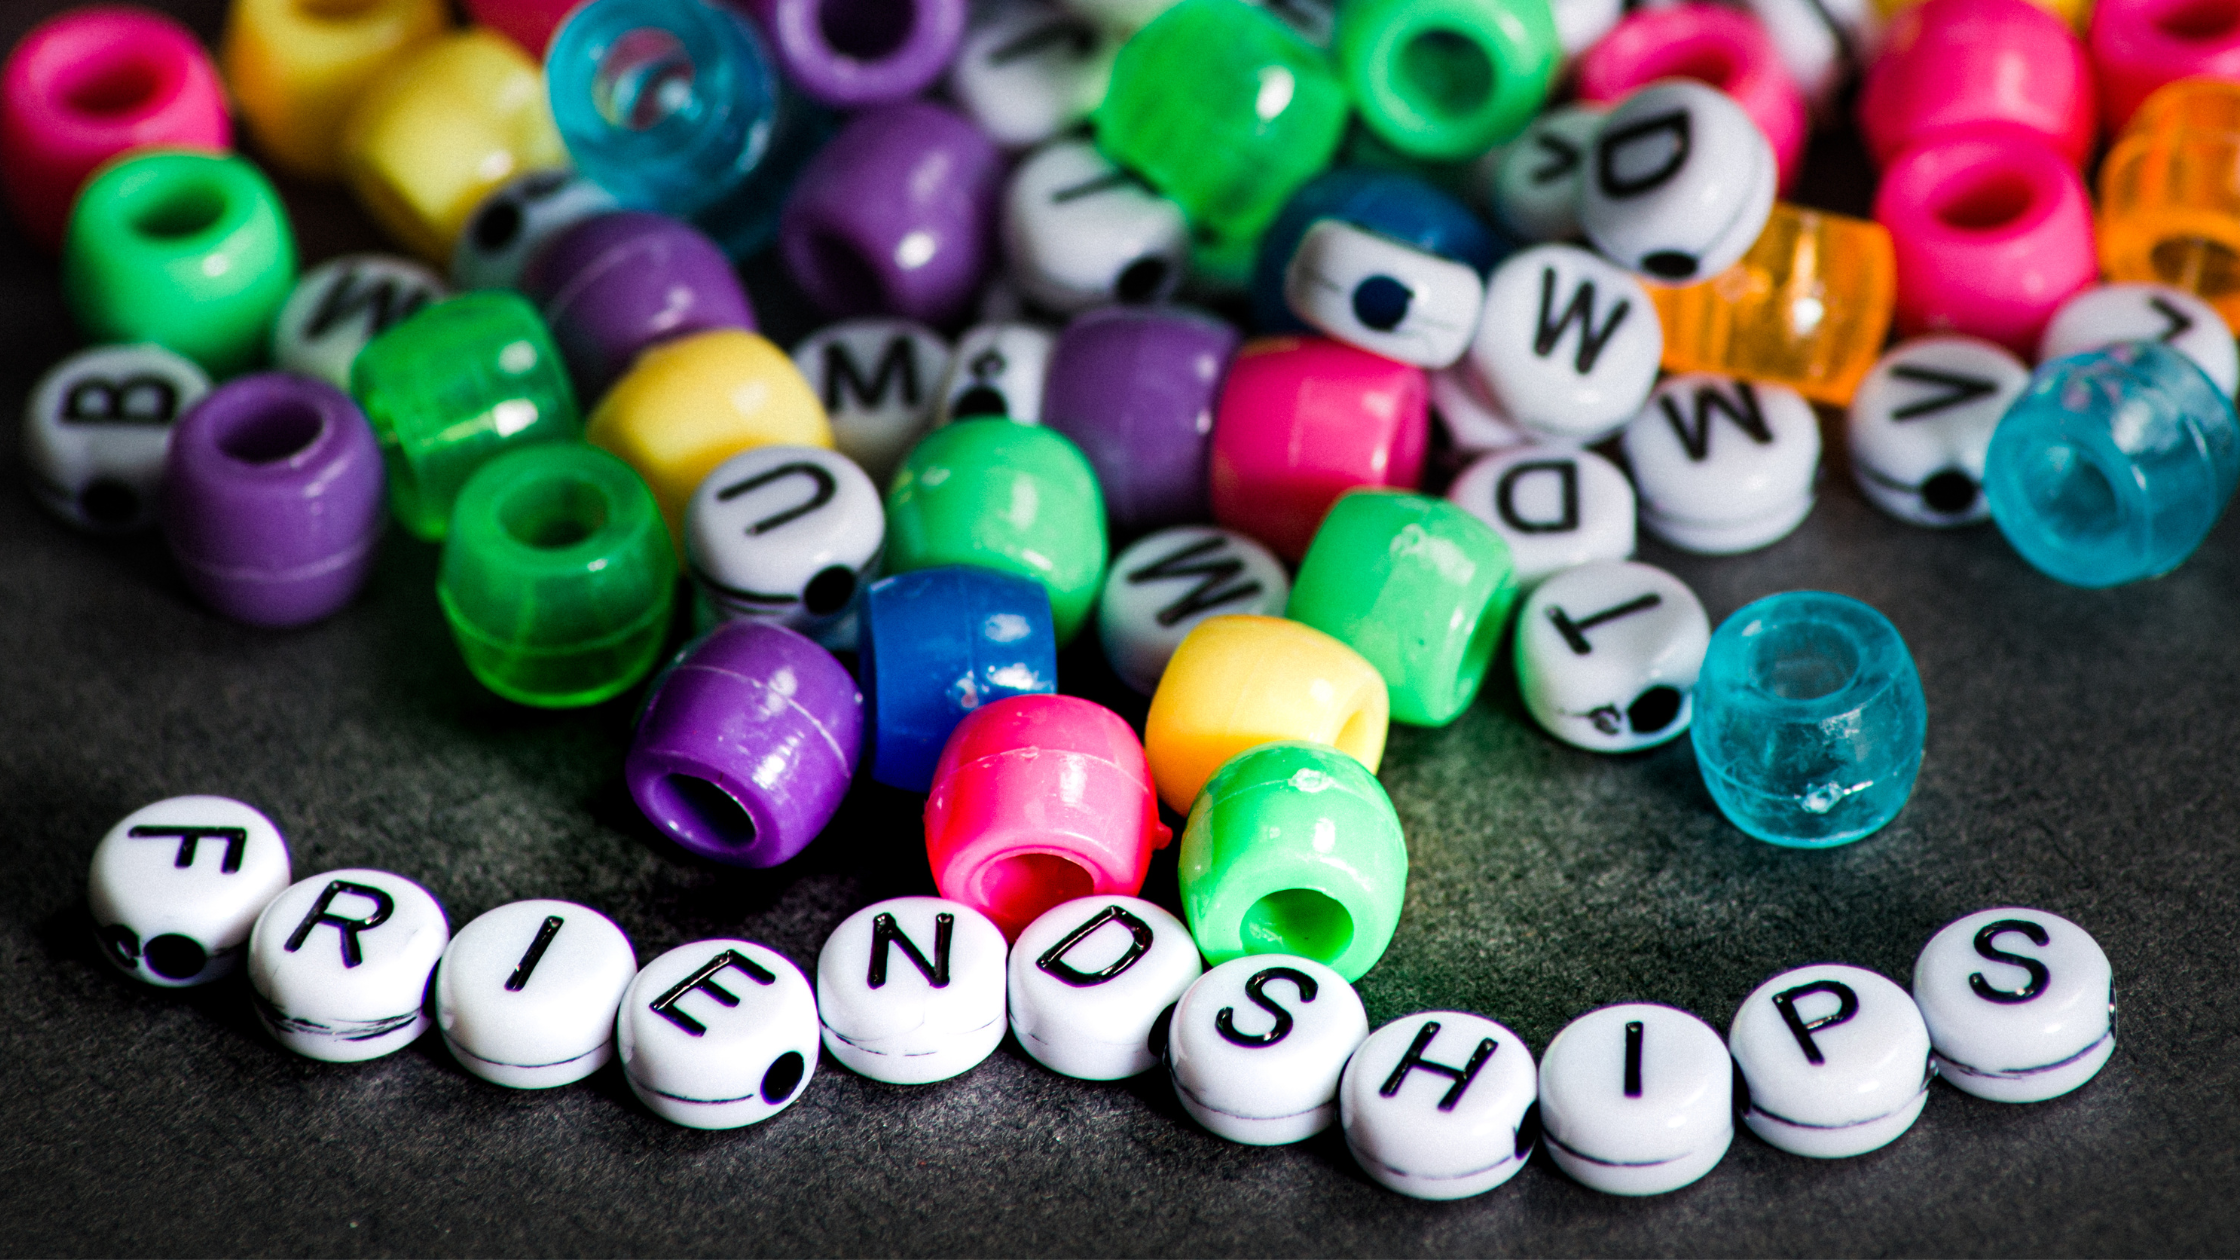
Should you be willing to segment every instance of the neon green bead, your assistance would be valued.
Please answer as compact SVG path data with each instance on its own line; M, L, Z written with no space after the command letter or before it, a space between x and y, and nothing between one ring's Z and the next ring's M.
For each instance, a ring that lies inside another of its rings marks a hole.
M1380 671L1387 683L1393 720L1416 725L1443 726L1466 710L1476 695L1517 591L1512 558L1506 543L1487 525L1454 504L1415 493L1361 489L1338 499L1317 529L1294 584L1285 616L1317 628L1351 646Z
M483 464L461 490L442 555L438 596L467 666L480 682L508 700L548 708L576 707L603 701L641 680L656 661L668 628L676 571L675 551L652 493L629 466L607 452L578 441L510 450Z
M1353 982L1383 955L1397 926L1405 895L1408 855L1398 816L1381 784L1357 759L1326 745L1288 741L1261 745L1232 757L1210 778L1192 806L1180 847L1179 872L1183 909L1200 951L1214 965L1248 954L1288 953L1321 961Z
M1039 581L1048 591L1058 643L1068 643L1084 623L1102 586L1107 559L1105 510L1097 477L1080 449L1055 430L999 418L964 420L933 431L907 455L887 495L886 570L891 574L951 564L977 565Z
M223 377L254 367L264 355L272 322L295 282L297 257L293 234L277 192L255 165L237 156L161 151L119 160L96 175L81 193L69 220L63 263L64 295L88 338L97 342L155 342L196 361L214 376Z
M1420 159L1452 161L1475 157L1518 133L1543 105L1561 60L1560 42L1547 0L1350 0L1340 8L1335 45L1346 83L1367 127L1400 152Z

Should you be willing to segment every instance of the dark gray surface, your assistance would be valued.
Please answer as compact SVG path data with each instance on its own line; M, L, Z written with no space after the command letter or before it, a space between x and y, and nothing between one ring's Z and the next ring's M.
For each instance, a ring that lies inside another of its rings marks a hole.
M811 966L826 931L868 900L930 888L912 796L868 789L803 859L775 873L724 872L668 850L635 813L619 778L634 697L575 714L529 713L480 692L458 662L433 599L434 550L393 532L365 597L330 623L285 635L239 629L193 606L154 540L92 541L46 518L22 492L14 414L35 373L75 344L49 262L8 234L0 247L0 827L11 840L0 900L0 1252L45 1253L2232 1253L2240 1224L2240 938L2233 913L2240 882L2240 526L2230 520L2172 577L2108 594L2066 590L2028 570L1988 527L1941 536L1896 525L1864 504L1833 456L1822 503L1800 533L1760 554L1709 561L1643 548L1695 586L1716 619L1760 594L1809 585L1857 595L1888 613L1915 651L1930 707L1929 751L1914 799L1886 832L1833 853L1784 852L1748 839L1716 815L1686 745L1605 759L1554 744L1524 716L1505 674L1446 731L1396 729L1383 774L1407 827L1412 864L1408 905L1389 955L1359 986L1374 1022L1433 1005L1483 1011L1541 1047L1574 1014L1621 999L1678 1003L1723 1027L1739 998L1776 969L1831 958L1905 977L1927 935L1961 913L2004 902L2046 907L2083 923L2111 955L2123 1001L2123 1039L2109 1068L2075 1096L2038 1106L1999 1107L1937 1085L1919 1125L1883 1152L1828 1164L1787 1156L1744 1134L1709 1178L1673 1196L1629 1202L1584 1191L1539 1158L1508 1186L1461 1204L1418 1204L1367 1183L1333 1134L1283 1150L1235 1147L1191 1125L1159 1076L1100 1086L1053 1077L1009 1044L965 1078L917 1089L874 1085L825 1061L800 1104L766 1126L720 1134L679 1129L637 1106L613 1070L558 1092L510 1093L464 1074L431 1036L392 1058L345 1068L296 1059L260 1033L239 979L182 997L131 984L99 959L81 909L87 858L114 819L167 794L217 791L259 804L289 835L299 876L340 865L375 865L418 879L445 900L456 924L512 898L562 896L606 909L648 958L695 937L743 934ZM338 193L290 189L309 261L374 239ZM1092 648L1065 659L1068 689L1109 690ZM1858 172L1823 160L1814 187L1856 205ZM1172 850L1155 866L1151 894L1173 904ZM8 41L49 5L6 5ZM801 321L768 295L765 322Z

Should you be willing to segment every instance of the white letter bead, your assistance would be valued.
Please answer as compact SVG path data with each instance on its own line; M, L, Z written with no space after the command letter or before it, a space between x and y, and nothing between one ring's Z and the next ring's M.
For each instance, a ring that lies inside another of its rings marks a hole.
M272 358L279 369L320 379L348 392L351 366L360 351L378 334L448 294L442 279L426 267L405 258L375 254L353 254L333 259L302 274L277 316L272 333Z
M63 360L39 379L26 404L22 431L26 472L34 497L67 523L93 532L112 533L153 525L172 424L211 389L209 378L196 363L155 344L102 346L82 351Z
M637 973L622 996L615 1022L617 1046L629 1087L654 1114L681 1126L700 1129L729 1129L762 1122L798 1100L818 1062L817 1002L806 977L791 960L762 944L720 938L691 943L667 951Z
M948 343L931 329L911 321L874 317L832 323L802 339L792 352L793 362L821 399L829 416L836 448L883 486L900 460L926 429L952 357Z
M89 873L88 903L104 955L131 976L160 987L185 987L207 983L234 970L259 915L291 882L290 857L281 833L262 813L239 801L217 796L180 796L147 805L115 824L96 848Z
M1873 0L1745 0L1745 8L1758 19L1786 70L1816 114L1825 116L1836 94L1872 57L1878 44L1880 17Z
M1604 1193L1637 1196L1667 1193L1697 1181L1725 1155L1734 1135L1732 1100L1733 1066L1724 1041L1714 1029L1690 1013L1658 1004L1626 1004L1600 1008L1571 1021L1550 1042L1540 1064L1539 1083L1542 1126L1547 1148L1558 1166L1579 1183Z
M1159 1062L1152 1038L1162 1018L1203 971L1197 948L1185 924L1162 908L1136 897L1082 897L1052 908L1029 925L1014 944L1009 957L1009 1019L1020 1044L1037 1061L1061 1075L1087 1080L1117 1080L1149 1070Z
M722 463L703 480L687 506L684 545L688 569L711 609L722 617L766 621L825 640L851 615L857 594L873 574L883 546L885 521L880 495L865 472L844 456L819 448L777 445L748 449Z
M1624 432L1622 449L1634 475L1641 504L1641 521L1653 534L1681 550L1710 555L1734 554L1767 546L1790 534L1811 511L1821 448L1820 430L1810 404L1788 387L1706 374L1688 374L1667 378Z
M1397 361L1428 368L1444 368L1454 363L1468 346L1484 301L1485 287L1479 273L1467 264L1406 246L1351 223L1324 219L1310 227L1295 249L1285 272L1285 301L1300 319L1336 339Z
M1519 688L1528 710L1549 733L1575 746L1595 752L1626 752L1659 745L1687 730L1692 716L1692 693L1712 631L1702 603L1680 579L1651 565L1628 561L1600 561L1570 569L1542 583L1527 600L1517 622L1515 653Z
M1012 279L1029 299L1059 313L1074 313L1099 304L1156 302L1170 296L1181 281L1188 259L1189 229L1180 207L1107 158L1086 140L1068 139L1053 142L1028 157L1013 173L1002 204L1001 237Z
M1355 990L1338 973L1313 960L1281 954L1255 954L1233 959L1206 972L1183 996L1171 1021L1168 1042L1168 1067L1180 1101L1191 1116L1218 1136L1247 1145L1277 1145L1300 1141L1322 1131L1339 1118L1338 1089L1345 1063L1368 1035L1366 1013Z
M1636 501L1632 484L1616 466L1592 451L1529 447L1490 454L1468 466L1449 487L1448 499L1490 525L1508 544L1519 583L1527 588L1560 571L1594 561L1623 560L1635 550Z
M1006 1031L1006 944L1000 930L981 913L963 904L934 897L894 898L863 908L845 920L827 940L817 961L816 1000L825 1046L840 1063L861 1075L892 1084L924 1084L951 1078L975 1067L994 1051Z
M1926 944L1915 965L1912 992L1930 1032L1938 1073L1958 1089L1986 1100L2015 1103L2044 1101L2077 1089L2104 1066L2115 1048L2115 998L2109 961L2089 933L2071 921L2041 910L2007 907L1979 911L1944 927Z
M1103 25L1107 29L1123 36L1132 34L1178 2L1178 0L1065 0L1072 10Z
M1481 394L1464 361L1427 375L1430 405L1456 452L1465 456L1526 445L1537 436L1522 430Z
M1122 551L1109 567L1098 609L1098 633L1109 665L1122 681L1145 696L1154 692L1172 654L1197 624L1215 615L1243 614L1280 617L1289 598L1290 582L1282 563L1259 542L1227 529L1196 525L1171 527L1146 536Z
M1660 319L1639 282L1628 272L1580 248L1561 244L1537 246L1514 254L1492 273L1480 321L1465 360L1483 397L1515 423L1540 435L1577 443L1597 441L1622 427L1639 409L1656 381L1664 342Z
M249 973L260 1018L280 1044L306 1057L331 1062L356 1062L380 1057L406 1047L429 1026L424 1004L431 976L450 940L442 906L420 885L392 873L366 869L342 869L313 876L288 887L259 915L250 938Z
M634 951L621 929L600 912L563 900L525 900L499 906L477 917L455 934L443 955L436 979L437 1022L443 1039L457 1061L475 1075L502 1086L527 1089L551 1088L585 1078L614 1057L615 1010L637 970Z
M1348 1148L1362 1169L1380 1185L1421 1200L1452 1200L1480 1194L1506 1182L1524 1166L1536 1141L1526 1117L1537 1097L1537 1076L1529 1047L1506 1027L1472 1013L1430 1010L1384 1024L1360 1045L1345 1068L1339 1094L1342 1125Z
M2240 374L2240 348L2221 316L2198 296L2169 286L2146 283L2103 284L2080 292L2061 306L2042 333L2038 358L2043 362L2128 341L2160 340L2196 363L2226 397L2232 397Z
M1039 325L1019 322L978 325L967 330L959 340L940 390L934 424L939 427L954 420L1001 415L1022 423L1039 423L1046 370L1056 341L1054 334Z
M1739 260L1756 240L1770 213L1779 174L1771 145L1741 106L1717 89L1693 80L1665 79L1636 91L1610 111L1596 140L1581 199L1580 222L1585 235L1604 255L1660 284L1685 285L1709 279Z
M1034 2L1000 7L984 25L975 25L966 35L948 79L952 97L992 140L1009 149L1025 148L1056 135L1085 120L1105 96L1119 40L1108 36L1096 23L1046 3Z
M455 244L450 264L451 280L461 291L517 287L521 273L538 250L560 232L588 218L621 209L616 199L603 188L566 170L540 168L517 177L488 195L476 208Z
M1918 1008L1904 989L1874 971L1842 964L1816 964L1775 975L1746 998L1729 1027L1729 1045L1746 1087L1744 1123L1763 1140L1780 1149L1815 1158L1842 1158L1868 1153L1896 1139L1919 1118L1931 1073L1929 1036Z
M1574 239L1580 234L1578 212L1584 174L1607 107L1576 102L1542 113L1508 144L1485 155L1476 168L1482 201L1504 227L1527 242L1556 242Z
M1944 334L1909 340L1890 349L1863 378L1849 408L1846 431L1853 477L1869 500L1889 514L1912 524L1935 527L1962 525L1987 519L1990 510L1981 488L1986 451L1996 425L2030 380L2030 370L2005 348L1972 337Z
M1552 0L1550 7L1563 57L1567 63L1582 54L1611 30L1625 13L1635 8L1662 7L1648 4L1630 6L1623 0Z

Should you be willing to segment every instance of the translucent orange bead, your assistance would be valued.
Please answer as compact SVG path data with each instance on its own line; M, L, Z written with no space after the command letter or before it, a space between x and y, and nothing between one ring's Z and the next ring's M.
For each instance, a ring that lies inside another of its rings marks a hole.
M225 81L261 154L298 175L332 179L340 174L339 147L343 125L352 105L387 65L444 32L449 22L443 0L233 0L219 54Z
M2179 130L2222 132L2240 132L2240 84L2212 78L2187 78L2170 83L2153 92L2134 112L2121 133L2124 137L2152 132Z
M2106 278L2113 282L2157 282L2195 293L2219 311L2228 326L2240 328L2240 88L2186 80L2156 93L2135 115L2130 127L2104 160L2099 176L2100 216L2097 233L2099 262Z
M2064 21L2072 28L2081 32L2087 28L2093 9L2093 0L2030 0L2034 4ZM1902 10L1916 6L1922 0L1874 0L1874 6L1886 18L1893 17Z

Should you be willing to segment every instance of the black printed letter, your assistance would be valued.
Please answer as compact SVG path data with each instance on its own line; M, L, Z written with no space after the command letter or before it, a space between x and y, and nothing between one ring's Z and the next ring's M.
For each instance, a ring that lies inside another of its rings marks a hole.
M1988 924L1976 934L1973 944L1978 955L1989 961L2008 963L2024 969L2029 979L2018 992L1996 989L1980 971L1969 976L1971 989L1980 997L2000 1004L2016 1004L2032 1000L2044 992L2050 980L2050 971L2039 960L1997 948L1996 937L2005 932L2018 932L2040 948L2049 944L2050 936L2042 925L2028 920L2004 919Z
M1234 1026L1235 1007L1222 1007L1215 1017L1216 1030L1226 1041L1244 1048L1260 1048L1276 1044L1288 1036L1294 1025L1293 1015L1265 994L1265 985L1279 978L1292 981L1303 1004L1316 1000L1318 985L1312 977L1294 968L1279 966L1263 970L1250 977L1244 986L1246 998L1273 1016L1274 1023L1267 1032L1259 1034L1242 1033Z
M1109 905L1065 936L1037 959L1036 966L1070 987L1088 987L1108 982L1132 967L1152 945L1155 935L1151 926L1119 905ZM1064 962L1064 955L1106 923L1116 921L1126 927L1132 936L1131 946L1118 959L1093 973L1081 972Z
M1794 1036L1809 1062L1821 1066L1825 1060L1812 1035L1813 1031L1847 1022L1857 1014L1859 1003L1855 992L1849 986L1835 980L1818 980L1774 994L1771 1000ZM1795 1008L1796 999L1816 993L1828 994L1837 998L1839 1005L1835 1012L1807 1021L1800 1017Z
M338 880L329 883L284 945L285 952L297 952L317 926L325 924L335 927L339 933L342 959L346 968L354 968L363 962L358 936L388 920L394 909L393 899L384 890L360 884ZM328 912L334 897L342 893L348 893L373 901L375 910L364 919L349 919Z
M1436 1106L1440 1111L1452 1111L1459 1102L1477 1074L1498 1048L1496 1041L1490 1038L1482 1039L1462 1068L1426 1060L1423 1054L1442 1027L1437 1021L1426 1021L1419 1029L1407 1051L1379 1089L1380 1097L1393 1097L1399 1092L1410 1070L1423 1070L1449 1079L1452 1083Z

